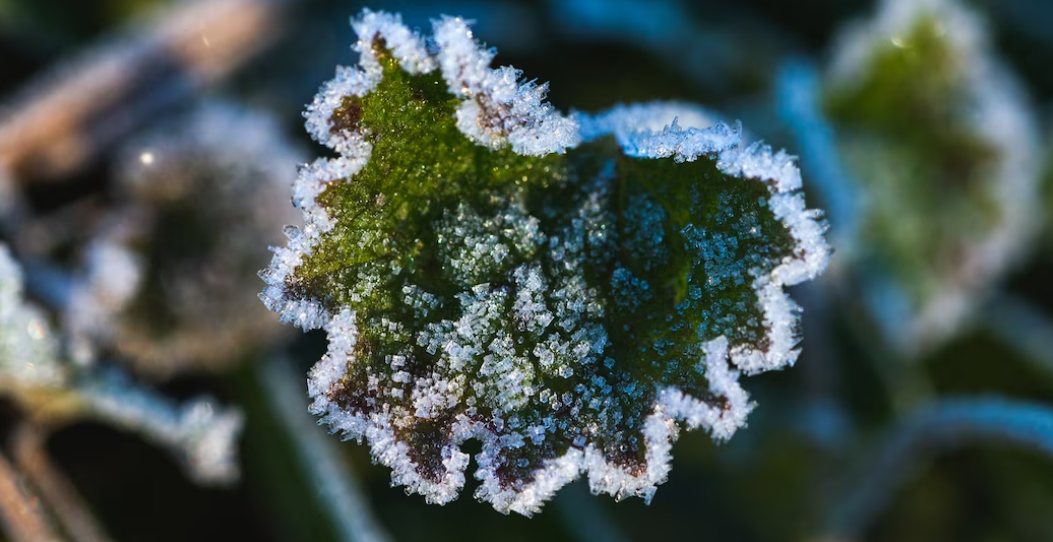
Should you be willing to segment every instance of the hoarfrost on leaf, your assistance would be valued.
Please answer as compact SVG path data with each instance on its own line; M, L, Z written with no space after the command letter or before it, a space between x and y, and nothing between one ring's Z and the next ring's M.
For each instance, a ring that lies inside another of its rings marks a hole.
M703 129L711 127L718 122L716 115L694 104L679 102L652 102L640 104L620 105L598 115L579 113L575 116L580 125L581 136L587 142L612 133L623 147L629 145L632 138L638 134L661 131L676 120L678 126L688 129Z
M358 35L359 67L341 68L305 112L309 134L339 154L304 167L293 187L293 203L303 211L305 225L275 250L260 298L283 319L305 329L326 329L330 347L308 376L313 411L344 437L368 442L377 461L392 468L392 481L436 504L453 500L463 486L469 457L460 447L470 438L480 441L477 496L501 511L531 515L562 486L583 475L595 492L649 499L668 473L678 425L706 430L718 441L732 437L754 406L737 378L789 365L798 356L798 311L783 288L815 277L825 269L829 252L817 212L805 208L798 171L790 156L759 143L744 144L740 128L715 121L700 109L676 104L622 106L604 114L564 116L543 101L545 86L521 81L514 68L489 68L495 52L475 43L465 20L447 17L434 21L430 40L404 27L397 15L366 11L352 23Z

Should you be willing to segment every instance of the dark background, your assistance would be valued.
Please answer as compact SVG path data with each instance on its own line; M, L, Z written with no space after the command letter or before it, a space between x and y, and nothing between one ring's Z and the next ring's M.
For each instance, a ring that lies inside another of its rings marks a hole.
M566 489L536 517L504 516L471 498L473 479L455 502L439 508L389 485L389 470L371 464L367 448L350 442L338 447L361 480L377 517L396 541L583 540L611 528L628 540L817 541L858 472L875 466L873 455L918 404L945 396L964 394L1003 396L1053 405L1053 370L978 324L921 359L899 362L859 337L843 322L858 317L834 304L805 313L805 351L794 368L745 380L758 405L745 428L728 444L716 446L705 434L687 433L674 445L673 472L648 506L636 498L617 503L607 496L589 497L581 481ZM682 3L669 21L655 8L649 31L586 32L551 3L508 0L501 2L374 2L368 7L403 12L407 24L427 29L428 17L453 13L477 20L477 36L500 51L497 63L515 65L529 77L550 82L550 99L559 109L599 110L621 102L663 99L691 100L736 119L774 144L795 151L772 112L772 78L780 63L794 55L824 62L835 31L847 20L868 15L872 3L846 0L702 2ZM321 496L302 475L289 438L268 407L252 356L236 368L218 375L185 375L153 384L173 398L208 392L245 410L248 422L241 445L242 482L231 489L205 489L188 482L169 455L131 434L94 423L75 424L53 434L48 446L52 456L117 541L338 541L322 509ZM1031 448L987 439L964 442L936 455L921 454L903 465L905 482L863 530L862 539L878 541L1053 541L1053 458ZM301 111L337 64L352 64L350 18L364 6L356 2L300 0L290 4L279 39L209 93L221 93L266 109L280 118L289 136L320 153L302 131ZM0 96L10 96L60 61L132 24L136 17L165 5L162 0L0 0ZM1024 82L1045 129L1053 83L1053 4L1042 0L987 0L971 4L988 19L999 53ZM108 188L114 163L104 151L100 159L63 178L26 188L35 207L42 215ZM1053 312L1053 247L1045 234L1000 288L1028 301L1041 312ZM301 375L325 350L324 336L315 332L297 337L289 349ZM883 364L905 365L904 372L930 386L921 402L882 376ZM686 23L694 26L693 40L661 44L662 28ZM21 415L17 406L0 401L0 418L6 431ZM811 295L802 291L807 312Z

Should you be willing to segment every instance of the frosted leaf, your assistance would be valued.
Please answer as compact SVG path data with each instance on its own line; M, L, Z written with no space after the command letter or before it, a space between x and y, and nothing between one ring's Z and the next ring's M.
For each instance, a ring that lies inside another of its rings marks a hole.
M477 497L503 512L534 513L562 486L584 475L595 492L649 499L668 473L678 425L706 430L718 441L730 438L754 407L737 378L791 364L798 354L798 310L783 287L816 277L825 268L829 252L816 211L805 209L798 170L790 157L760 144L744 144L740 128L712 122L699 109L678 104L628 105L594 117L580 112L568 120L542 101L538 85L518 83L515 69L488 67L495 53L474 43L465 21L448 17L434 22L433 63L405 55L389 36L419 42L418 36L385 26L382 32L360 21L379 20L398 25L397 17L368 12L354 24L361 44L372 43L359 68L340 69L336 82L325 85L306 115L309 131L340 154L303 168L292 190L308 226L274 254L262 300L285 321L328 332L328 352L311 370L308 381L313 412L348 439L368 442L376 460L392 469L392 481L436 504L454 500L463 486L469 457L461 448L469 438L480 441ZM368 84L344 84L348 73L359 73Z
M170 122L131 141L120 152L118 176L119 211L96 231L87 245L65 317L79 360L90 359L97 351L114 352L143 372L163 377L182 370L224 368L246 357L248 350L259 347L261 339L274 340L283 335L271 316L254 300L255 288L245 289L244 276L259 269L268 259L257 243L262 238L275 245L284 241L280 226L297 220L296 212L289 208L286 177L303 158L298 149L282 137L276 121L260 112L224 101L206 101ZM290 226L285 235L296 236L299 230Z
M482 48L475 42L466 20L455 17L444 17L434 22L434 39L442 75L453 95L464 98L456 113L458 128L474 142L496 148L509 144L516 153L534 156L563 151L578 144L580 137L577 126L573 119L565 118L543 101L547 91L547 84L537 85L531 81L518 83L521 73L510 66L492 70L489 65L496 52Z
M852 254L870 293L866 301L891 341L909 354L933 346L953 333L974 309L980 296L1019 259L1036 230L1039 163L1034 115L1012 75L992 53L987 32L978 17L954 0L884 0L873 17L848 28L839 41L822 90L825 109L836 131L839 150L849 171L845 181L858 181L865 215L858 220L860 235Z

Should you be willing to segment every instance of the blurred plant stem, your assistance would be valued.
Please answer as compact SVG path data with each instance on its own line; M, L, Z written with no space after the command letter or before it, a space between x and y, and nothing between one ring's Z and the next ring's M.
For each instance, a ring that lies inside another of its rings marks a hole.
M873 450L846 479L846 483L827 509L825 524L818 540L839 541L859 539L871 523L886 507L898 490L935 455L942 451L983 441L1012 444L1053 456L1053 409L1037 403L989 397L943 399L934 401L918 409L881 437L876 445L868 449Z
M789 129L801 155L801 166L809 182L809 187L817 191L832 225L831 243L840 252L839 259L851 257L852 252L857 245L861 227L860 218L864 214L863 199L857 188L859 184L851 175L843 163L836 145L836 134L833 127L823 114L821 108L820 74L815 66L805 59L791 58L780 67L775 81L778 116Z
M932 382L922 369L918 358L903 353L901 349L893 347L883 340L879 330L880 324L857 317L843 318L845 329L859 345L857 351L872 369L879 379L886 392L889 405L897 416L902 417L937 395ZM840 275L835 271L820 284L830 288L831 294L846 311L866 311L866 302L861 300L860 289L875 286L857 274L846 272Z
M13 542L62 542L60 538L53 532L41 511L38 499L29 492L19 474L4 455L0 452L0 523Z
M1005 293L996 293L989 299L986 310L981 312L981 325L991 332L1006 346L1016 350L1027 360L1031 361L1037 368L1049 375L1053 375L1053 322L1043 311L1024 299Z
M280 9L286 0L195 0L175 3L172 8L151 18L151 22L126 33L127 37L105 40L26 84L15 98L7 101L6 114L0 121L0 169L16 180L57 177L77 170L97 156L99 152L163 110L223 78L279 35Z
M111 539L91 513L74 486L50 460L45 449L46 435L41 429L29 423L22 423L15 432L12 442L13 456L19 468L40 494L71 540L75 542L111 542Z
M317 503L322 507L338 535L346 542L388 542L390 538L374 515L355 473L336 448L338 441L329 436L309 413L303 375L296 374L285 359L277 358L260 364L256 372L272 411L280 421L286 433L291 439L298 462L305 476L318 493Z

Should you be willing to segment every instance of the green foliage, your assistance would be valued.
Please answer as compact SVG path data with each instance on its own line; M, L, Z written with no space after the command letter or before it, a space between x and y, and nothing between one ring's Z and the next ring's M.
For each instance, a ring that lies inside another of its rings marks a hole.
M465 202L474 207L484 205L510 187L543 184L562 175L563 159L556 155L540 158L519 156L506 147L495 151L472 143L455 126L454 112L460 100L448 93L440 73L408 74L401 67L380 41L373 46L383 67L383 78L376 89L365 97L347 96L332 117L333 131L367 131L372 148L372 159L354 178L354 182L334 183L317 199L337 224L320 243L314 255L303 262L288 284L298 295L320 299L331 309L357 301L375 309L393 307L401 278L394 272L385 287L365 293L358 276L365 269L402 268L408 270L437 261L437 244L420 244L435 221L441 218L444 209L455 208L458 202ZM423 275L424 283L448 295L459 290L445 287L433 268Z
M962 266L962 243L983 235L1002 220L1000 207L989 187L1001 157L999 147L967 120L977 105L964 64L973 61L950 38L938 19L929 15L915 21L909 32L875 47L859 75L828 90L827 110L844 135L841 142L844 155L873 195L868 227L864 227L865 244L886 252L878 259L895 265L891 271L914 290L910 296L924 300L940 289L946 269Z
M751 406L731 362L750 373L781 367L796 357L796 312L780 287L814 276L826 263L821 230L794 191L800 180L788 158L759 146L739 149L738 134L726 126L682 131L675 123L660 134L639 132L642 144L627 154L622 140L600 134L568 151L529 156L515 152L515 128L556 121L531 118L549 113L529 83L507 102L488 79L460 82L473 68L475 45L450 42L460 20L437 22L437 40L450 49L433 59L442 69L406 69L407 42L389 46L382 29L370 35L368 26L386 15L366 12L359 33L366 72L343 72L317 99L309 116L332 104L325 117L307 124L342 157L306 168L294 192L321 182L313 198L300 200L308 220L304 233L293 232L289 249L276 252L263 299L286 318L306 327L325 326L330 336L329 352L312 372L313 409L350 437L370 440L376 458L393 468L393 481L442 504L457 496L468 459L459 446L470 437L483 441L477 495L502 511L533 512L562 485L589 471L594 491L649 497L668 471L668 443L678 419L724 440L743 424ZM338 82L356 78L376 77L358 91L339 91ZM672 149L661 138L679 138Z

